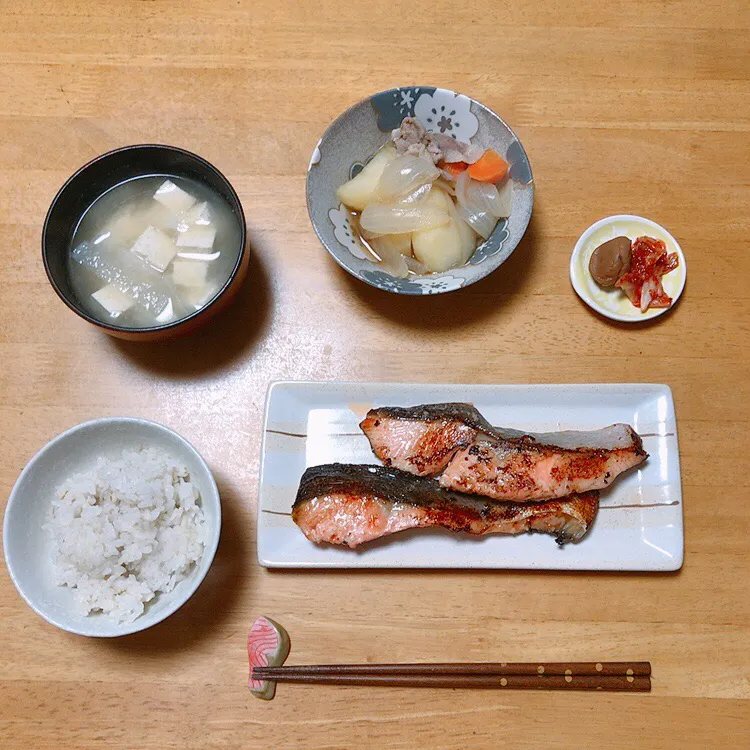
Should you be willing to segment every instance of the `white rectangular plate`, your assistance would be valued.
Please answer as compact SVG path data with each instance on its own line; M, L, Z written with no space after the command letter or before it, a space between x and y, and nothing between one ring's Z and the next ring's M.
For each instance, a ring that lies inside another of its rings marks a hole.
M665 571L680 569L683 559L683 529L680 472L673 399L669 386L646 384L482 385L278 382L269 388L264 423L257 525L258 563L268 567L375 568L462 568ZM596 429L617 422L630 423L639 433L650 456L646 463L617 480L602 496L599 513L591 529L580 543L558 547L552 536L539 534L470 536L441 530L417 529L390 536L354 550L330 546L318 546L307 540L289 516L304 469L326 462L379 464L358 424L369 408L377 406L404 406L449 401L471 402L493 425L535 432Z

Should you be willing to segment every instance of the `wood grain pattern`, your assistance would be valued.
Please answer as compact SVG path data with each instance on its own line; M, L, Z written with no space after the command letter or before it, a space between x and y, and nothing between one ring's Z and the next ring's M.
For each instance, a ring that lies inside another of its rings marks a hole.
M748 476L750 277L750 5L744 0L607 0L416 2L205 0L118 1L0 0L0 498L5 498L23 464L49 437L86 418L110 414L144 416L166 423L193 441L217 473L226 517L216 563L196 596L172 618L144 633L109 642L58 633L23 604L5 574L1 575L0 743L6 748L319 748L651 747L668 748L747 747L750 742L750 509ZM255 564L254 529L260 425L266 388L273 378L491 382L665 381L673 387L678 417L686 530L684 570L670 575L461 572L267 572ZM327 258L310 228L304 202L305 170L313 145L330 119L368 92L406 83L431 83L466 92L498 111L514 127L530 155L537 188L533 219L523 243L501 270L471 288L446 297L400 300L357 283ZM40 262L39 233L46 208L59 185L80 164L106 149L149 140L196 150L229 175L245 206L253 251L250 279L234 308L219 321L182 342L153 346L111 341L68 312L49 287ZM270 705L254 700L246 689L245 636L253 617L264 612L289 628L297 663L408 661L651 660L654 690L648 695L502 693L282 685ZM641 213L663 224L681 241L689 266L687 290L675 310L647 326L608 324L584 307L569 288L566 263L577 235L592 221L615 211Z

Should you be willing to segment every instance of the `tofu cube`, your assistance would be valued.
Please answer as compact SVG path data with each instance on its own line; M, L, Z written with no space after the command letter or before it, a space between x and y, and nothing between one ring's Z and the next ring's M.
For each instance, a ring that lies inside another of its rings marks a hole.
M181 213L186 211L192 207L197 201L193 196L180 188L170 180L167 179L157 190L154 195L154 199L171 210L176 213Z
M219 288L216 284L212 283L204 286L186 287L182 287L179 292L181 301L188 307L192 306L196 310L201 309L219 292Z
M92 294L92 298L103 307L112 318L117 318L132 307L134 306L135 302L131 297L125 294L113 285L110 284L102 288Z
M107 236L98 241L95 240L95 244L99 244L99 241L104 241L107 246L122 247L126 248L132 245L135 240L143 231L145 227L139 217L134 214L132 207L128 206L117 213L108 224L106 234Z
M139 211L138 213L143 222L143 230L148 226L153 226L164 231L176 231L180 220L180 215L160 203L153 201L146 208Z
M173 241L167 234L150 225L138 238L130 250L160 272L164 272L176 254L177 249Z
M200 203L196 203L194 206L184 213L182 219L185 225L188 226L196 224L205 226L211 223L211 214L206 201Z
M179 259L174 262L172 274L174 283L179 286L197 287L204 286L206 283L208 264L202 261L190 260L181 260Z
M183 247L198 248L204 250L209 250L213 248L216 232L215 227L196 225L178 233L176 243L178 247Z
M162 230L177 230L179 217L164 206L154 201L143 209L135 211L129 206L115 214L107 226L107 230L100 240L94 240L97 245L100 241L104 242L104 247L121 248L130 248L138 237L150 226L156 227Z
M193 227L198 226L207 226L211 224L211 214L206 201L196 204L186 212L180 215L176 228L178 232L186 232Z

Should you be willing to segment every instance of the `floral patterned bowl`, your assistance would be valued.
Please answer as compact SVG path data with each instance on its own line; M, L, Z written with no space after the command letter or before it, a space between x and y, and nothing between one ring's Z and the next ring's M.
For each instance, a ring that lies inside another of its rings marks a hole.
M395 293L417 295L443 293L474 283L497 268L508 258L520 241L530 220L534 192L531 170L525 151L509 126L497 115L479 102L446 89L410 85L383 91L356 103L331 123L314 149L308 168L307 183L307 205L313 227L323 245L338 263L354 276L378 288ZM350 224L348 210L337 200L336 189L360 171L368 159L389 139L391 130L398 127L405 116L417 117L427 130L449 134L463 141L494 149L505 156L510 165L510 176L513 181L513 199L510 217L499 221L490 237L480 244L465 266L440 273L398 279L382 271L370 260Z

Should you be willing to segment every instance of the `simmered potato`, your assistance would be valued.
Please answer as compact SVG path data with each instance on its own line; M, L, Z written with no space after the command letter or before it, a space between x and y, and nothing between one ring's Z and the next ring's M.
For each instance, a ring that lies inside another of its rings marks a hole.
M395 149L389 147L380 150L366 166L353 178L338 188L337 193L339 200L347 206L358 211L363 210L367 204L375 201L378 183L386 165L396 157Z
M414 255L430 272L441 272L457 266L463 265L467 258L467 245L468 241L463 235L456 220L451 198L446 193L439 189L433 189L425 199L423 203L446 209L453 218L448 224L430 229L412 233L412 243ZM470 255L476 243L472 238ZM469 230L473 238L473 231L467 226Z
M443 226L414 233L412 237L413 248L415 257L426 266L430 272L441 272L463 264L464 255L461 237L455 222L450 222Z

